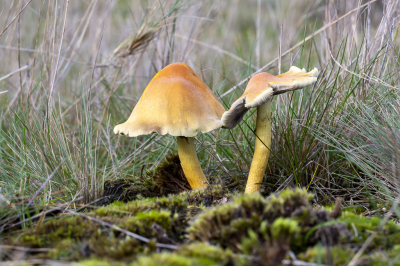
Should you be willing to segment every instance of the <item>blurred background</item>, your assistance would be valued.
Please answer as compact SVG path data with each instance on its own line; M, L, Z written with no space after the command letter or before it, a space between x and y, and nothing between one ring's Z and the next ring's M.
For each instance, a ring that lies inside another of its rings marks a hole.
M381 201L394 200L399 191L398 173L400 160L399 91L399 40L398 36L399 16L398 1L382 0L307 0L275 1L271 0L231 1L120 0L96 1L3 0L0 5L0 193L6 200L19 202L31 197L38 191L37 202L43 204L66 202L82 197L85 204L101 197L105 180L133 179L154 168L169 154L176 151L175 137L154 135L131 138L115 136L112 131L113 126L126 120L147 84L155 74L169 63L184 62L193 68L219 98L226 109L244 90L251 75L265 70L275 75L288 70L291 64L308 70L317 67L321 72L315 86L274 98L272 152L263 186L264 195L288 187L304 187L316 194L315 203L331 203L336 196L343 196L346 204L360 204L367 209ZM230 130L219 129L196 137L199 158L206 174L212 184L222 183L234 190L243 190L253 153L255 114L252 110L237 128Z

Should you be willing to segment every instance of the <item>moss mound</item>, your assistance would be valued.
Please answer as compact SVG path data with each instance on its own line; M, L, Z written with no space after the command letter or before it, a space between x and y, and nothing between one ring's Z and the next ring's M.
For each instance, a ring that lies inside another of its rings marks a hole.
M179 155L175 154L169 154L161 164L157 166L154 171L147 171L146 174L149 178L153 179L159 188L161 193L165 195L168 194L175 194L183 191L187 191L192 190L186 178L180 163Z
M109 180L105 181L102 199L97 202L97 205L102 206L110 204L116 201L127 202L139 199L147 198L160 197L166 196L170 194L177 194L191 191L191 188L185 176L180 163L179 156L176 154L169 154L161 164L153 171L147 171L144 176L138 177L134 179L125 178L116 180ZM210 181L213 187L218 187L219 194L232 194L229 192L234 191L243 190L245 183L243 178L235 176L228 180L226 184L221 184L220 180L215 180L210 176ZM216 190L210 193L214 196L212 197L208 197L208 203L204 202L206 206L210 206L213 197L214 199Z
M232 202L207 211L200 215L191 225L188 229L188 238L192 241L203 241L229 249L235 252L254 256L253 265L257 265L266 260L271 261L271 265L276 265L275 262L282 261L289 249L298 252L311 245L321 242L331 245L336 244L343 239L347 238L350 234L344 224L336 224L322 227L316 230L310 237L306 238L307 233L313 228L331 220L326 210L314 210L309 202L313 196L305 191L299 189L295 190L286 190L278 195L273 195L267 199L258 194L241 196L236 198Z
M79 261L79 265L163 265L224 265L229 266L256 265L281 265L282 259L291 259L288 255L289 251L293 252L297 259L307 262L334 265L347 264L372 234L374 236L359 259L360 265L383 265L400 263L400 257L396 255L400 250L400 226L391 221L385 223L379 218L365 218L349 212L334 215L323 209L313 209L310 201L313 196L300 189L283 191L266 198L258 194L235 196L231 194L222 186L211 186L203 190L187 191L164 197L135 200L126 203L118 202L97 209L87 213L66 213L26 230L7 234L1 244L27 248L24 257L30 259L34 258L69 261ZM1 259L8 260L12 259L10 253L3 252Z
M138 199L152 197L161 197L170 194L176 194L185 191L191 190L190 186L183 172L180 162L179 156L176 154L169 154L159 166L153 171L147 171L144 176L139 177L132 179L125 178L116 180L107 180L104 184L104 191L101 199L98 203L98 205L107 205L116 201L126 202Z

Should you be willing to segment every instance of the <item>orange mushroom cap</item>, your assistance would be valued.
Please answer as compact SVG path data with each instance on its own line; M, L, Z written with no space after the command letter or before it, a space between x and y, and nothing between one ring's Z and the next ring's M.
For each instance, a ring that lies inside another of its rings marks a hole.
M273 96L305 87L316 82L318 73L318 69L314 68L311 72L306 72L305 69L300 69L292 65L288 72L275 76L269 73L264 72L256 75L251 78L242 96L240 97L232 104L230 109L223 114L222 118L223 128L233 128L240 122L247 111L251 108L255 108L272 99Z
M125 123L115 126L114 133L126 135L133 137L150 134L155 132L161 135L169 134L175 136L193 137L199 132L205 133L221 127L222 125L221 118L225 110L211 90L190 67L182 63L173 63L164 68L156 74L147 86L138 102L132 112L129 118Z

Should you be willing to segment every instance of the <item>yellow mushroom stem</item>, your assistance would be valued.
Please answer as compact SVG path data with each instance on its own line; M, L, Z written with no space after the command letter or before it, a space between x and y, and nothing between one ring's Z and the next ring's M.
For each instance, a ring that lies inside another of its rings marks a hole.
M182 137L178 136L177 139L178 149L178 153L183 171L192 189L196 189L205 187L209 184L203 172L198 159L194 143L194 137Z
M255 149L252 162L245 191L246 194L251 193L259 192L261 188L261 183L263 179L267 166L270 153L271 141L271 104L272 100L268 100L268 101L258 107L257 109L256 132Z

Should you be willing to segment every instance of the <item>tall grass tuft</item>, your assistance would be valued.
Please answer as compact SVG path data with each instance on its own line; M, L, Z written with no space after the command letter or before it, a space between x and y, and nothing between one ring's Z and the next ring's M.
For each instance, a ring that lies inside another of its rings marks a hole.
M96 189L100 180L96 179L98 175L96 164L98 154L96 150L100 144L98 141L100 133L92 119L91 111L86 98L82 96L81 104L77 109L75 121L78 126L71 131L71 127L67 125L65 119L57 109L50 109L48 105L43 106L43 109L37 112L29 109L23 110L15 110L4 120L7 125L7 131L4 127L0 132L0 151L2 163L0 167L0 173L5 189L2 193L18 195L22 199L29 199L42 185L46 185L42 195L36 199L40 202L47 203L70 200L83 195L84 203L96 199ZM58 166L59 168L47 183L44 182Z
M398 91L390 90L383 88L369 93L378 94L374 102L366 103L360 102L346 110L340 118L334 128L325 125L321 125L316 134L319 139L334 148L336 153L340 153L353 168L357 170L356 180L364 186L363 191L366 193L371 193L375 198L386 200L395 200L400 192L400 182L399 178L400 164L400 122L399 118L400 108L400 96Z

